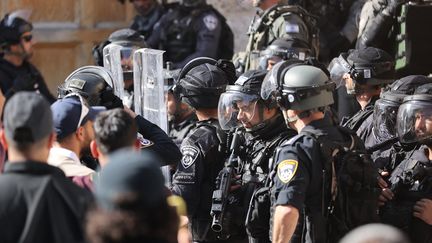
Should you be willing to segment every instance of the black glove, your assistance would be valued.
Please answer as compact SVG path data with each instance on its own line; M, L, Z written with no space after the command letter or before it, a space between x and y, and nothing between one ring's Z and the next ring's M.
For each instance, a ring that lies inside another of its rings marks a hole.
M120 108L124 108L123 105L122 100L114 94L112 90L110 89L103 91L100 96L101 100L100 105L104 106L108 109Z

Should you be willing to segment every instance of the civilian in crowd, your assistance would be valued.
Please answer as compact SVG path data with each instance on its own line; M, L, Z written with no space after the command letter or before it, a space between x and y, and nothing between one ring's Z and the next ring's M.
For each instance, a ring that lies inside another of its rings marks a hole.
M32 92L19 92L10 99L5 108L4 129L0 134L2 144L8 149L8 161L5 167L4 174L0 175L0 242L8 243L23 242L56 242L69 243L83 242L84 236L82 225L86 210L89 203L92 199L91 194L74 185L59 168L47 164L47 160L50 149L55 139L52 114L49 103L39 94Z
M122 150L115 153L109 157L109 163L106 164L101 171L95 186L95 194L97 201L97 207L89 213L86 226L88 241L91 243L112 243L131 242L172 243L177 242L177 235L179 220L175 208L168 205L167 198L169 194L164 185L164 179L159 167L161 162L154 154L149 151L143 150L140 154L131 150Z
M70 178L87 176L91 178L94 173L94 171L84 165L80 162L80 157L90 152L90 142L94 139L93 122L99 112L106 108L100 107L90 107L82 97L76 94L72 94L62 99L56 101L51 107L53 113L54 127L55 131L57 134L57 140L54 144L53 148L51 148L48 160L49 164L56 166L63 170L67 177L72 177Z

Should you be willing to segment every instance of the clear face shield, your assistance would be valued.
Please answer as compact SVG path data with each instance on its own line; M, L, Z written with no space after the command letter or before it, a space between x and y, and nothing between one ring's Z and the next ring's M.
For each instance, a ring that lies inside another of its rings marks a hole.
M330 63L328 67L328 69L330 73L330 77L332 81L336 83L336 88L338 88L343 85L346 85L345 79L345 75L350 73L351 68L353 67L348 63L346 59L346 55L341 54L339 57L333 59ZM351 85L353 84L349 84L347 85Z
M425 101L408 101L400 106L397 117L397 130L399 138L402 143L409 143L422 142L431 138L432 136L432 103Z
M129 44L131 43L122 45L121 43L112 43L103 48L104 63L104 67L110 70L113 74L117 82L126 90L131 90L133 86L133 53L141 47Z
M374 133L378 138L380 142L396 137L397 133L396 129L397 111L398 113L399 104L398 103L383 99L380 99L375 102L373 117L374 117L373 124Z
M220 96L218 107L218 118L222 129L228 130L242 126L246 128L252 128L254 124L251 124L252 119L254 118L256 105L259 99L258 95L247 94L239 92L227 91Z
M309 50L305 49L295 49L291 48L293 49L275 49L269 50L269 49L262 51L261 50L259 61L259 69L262 70L270 70L278 63L284 60L295 59L297 59L303 61L309 56Z
M264 79L264 80L261 87L261 97L263 100L267 100L278 90L279 86L277 78L279 76L277 72L280 72L281 66L285 63L283 62L279 62L269 71Z

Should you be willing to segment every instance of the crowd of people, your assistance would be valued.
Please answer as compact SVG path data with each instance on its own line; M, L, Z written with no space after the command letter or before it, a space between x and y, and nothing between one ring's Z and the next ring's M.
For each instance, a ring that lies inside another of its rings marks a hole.
M138 242L213 242L374 243L432 243L432 77L432 66L427 59L432 53L432 33L418 34L422 24L417 16L432 16L432 1L376 0L317 1L313 0L254 0L249 3L258 9L247 33L249 38L245 51L234 53L234 34L223 15L204 0L182 0L170 3L153 0L130 0L137 13L130 28L117 30L93 48L94 65L77 68L60 84L56 95L51 94L40 72L31 62L33 29L28 11L18 10L7 14L0 23L0 110L2 115L0 137L0 242L86 242L93 243ZM161 124L140 112L143 97L155 95L142 93L141 72L150 68L151 87L160 87L153 82L164 82L164 105L158 110L170 124ZM135 59L143 48L165 51L160 65ZM157 68L164 69L162 77Z

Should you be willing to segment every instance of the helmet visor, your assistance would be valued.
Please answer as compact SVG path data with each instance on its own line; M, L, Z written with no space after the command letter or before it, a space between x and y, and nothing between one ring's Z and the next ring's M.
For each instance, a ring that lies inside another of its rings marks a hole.
M396 137L396 122L399 105L398 103L392 102L384 99L380 99L375 102L374 110L373 119L374 117L373 124L374 134L376 135L380 142L382 142L388 139Z
M281 72L280 67L285 63L283 62L279 62L269 71L265 77L261 87L261 97L263 100L267 100L278 90L279 86L277 78L278 78L279 74ZM279 78L283 78L284 77L279 77Z
M344 75L345 74L350 72L351 67L349 64L341 54L339 57L333 59L330 63L328 67L328 69L330 73L330 77L336 84L337 88L345 84L343 77Z
M397 119L397 131L401 142L406 143L420 142L432 137L432 103L423 101L410 101L401 105L398 112Z
M239 127L250 122L253 118L255 114L255 109L257 102L259 98L257 95L247 94L239 92L224 92L220 97L218 107L218 116L220 125L222 129L227 130Z

